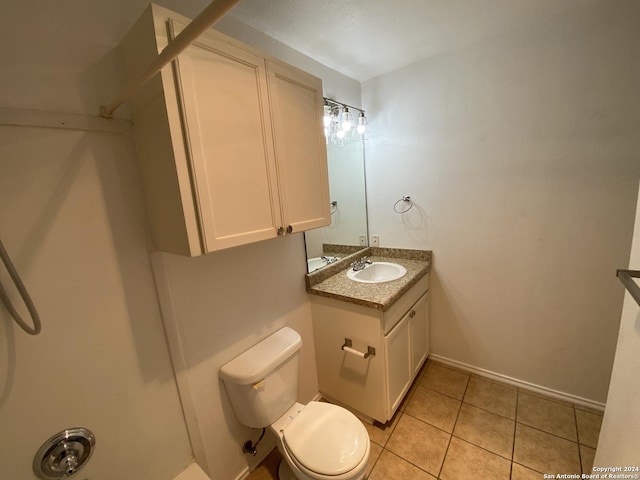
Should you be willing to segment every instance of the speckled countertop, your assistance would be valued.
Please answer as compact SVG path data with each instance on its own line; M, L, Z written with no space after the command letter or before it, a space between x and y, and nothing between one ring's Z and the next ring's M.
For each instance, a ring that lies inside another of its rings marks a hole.
M429 272L432 261L432 255L431 251L379 248L369 247L324 268L307 275L305 279L308 292L312 294L341 300L385 311L420 279ZM370 284L356 282L349 279L346 274L349 264L365 255L372 261L383 261L397 263L405 267L408 271L402 278L389 282Z

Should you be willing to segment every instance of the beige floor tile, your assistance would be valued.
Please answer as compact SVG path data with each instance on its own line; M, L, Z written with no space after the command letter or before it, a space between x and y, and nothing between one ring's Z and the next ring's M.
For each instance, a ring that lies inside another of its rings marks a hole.
M518 398L517 421L552 434L577 442L576 422L573 407L558 403L520 391Z
M565 439L534 429L517 422L513 461L540 472L555 473L579 474L581 469L577 444Z
M471 377L464 397L464 402L508 418L515 420L517 396L517 390L512 387L480 379L475 377Z
M543 478L543 474L539 472L535 471L523 466L513 462L512 467L511 476L511 480L540 480Z
M370 450L369 459L366 470L365 474L365 478L369 477L379 457L383 450L382 447L370 441Z
M443 394L462 400L469 380L469 375L443 366L432 362L428 366L420 381L421 386L431 389Z
M579 443L596 449L599 436L602 420L602 415L590 413L582 410L576 410L576 414Z
M419 386L413 394L405 410L406 414L411 415L425 422L451 433L453 430L461 403L453 398Z
M368 480L435 480L437 479L417 467L388 451L384 450L380 456Z
M395 428L402 413L398 412L394 417L388 424L382 425L376 422L374 425L372 425L366 422L362 422L367 430L370 440L375 443L383 447L385 446L390 436Z
M430 360L429 364L434 364L439 366L447 368L454 371L468 375L470 375L470 373L461 368L456 367L450 364L433 359L430 356L429 360Z
M593 467L594 460L596 451L594 448L588 447L584 445L580 445L580 452L582 468L582 473L590 474Z
M436 476L439 472L449 443L450 435L407 414L401 417L386 446L387 449L424 470Z
M453 435L506 458L511 459L513 447L515 425L514 421L467 404L463 404L454 429Z
M455 437L453 437L449 446L445 460L439 478L443 480L455 480L476 478L478 479L509 480L510 474L511 462L501 457Z
M402 412L404 412L414 393L418 387L420 382L419 381L417 377L416 378L407 393L406 393L404 398L401 402L400 406L399 406L397 411Z
M575 404L573 405L576 410L580 410L597 415L602 416L603 416L604 412L603 410L589 407Z

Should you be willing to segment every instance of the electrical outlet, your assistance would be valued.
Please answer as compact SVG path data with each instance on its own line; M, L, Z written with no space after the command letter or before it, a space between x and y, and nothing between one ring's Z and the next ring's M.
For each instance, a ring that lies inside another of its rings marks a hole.
M377 235L372 235L372 244L371 246L375 247L379 247L379 236Z
M366 236L365 234L361 234L359 237L359 242L360 246L366 246Z

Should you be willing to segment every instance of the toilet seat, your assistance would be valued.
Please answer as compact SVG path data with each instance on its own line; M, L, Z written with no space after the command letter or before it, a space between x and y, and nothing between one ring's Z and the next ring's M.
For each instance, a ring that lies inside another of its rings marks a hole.
M346 409L327 403L312 401L303 408L282 432L283 445L292 460L300 470L310 477L318 479L330 479L355 478L361 469L365 468L369 452L369 440L367 431L361 421L354 415Z

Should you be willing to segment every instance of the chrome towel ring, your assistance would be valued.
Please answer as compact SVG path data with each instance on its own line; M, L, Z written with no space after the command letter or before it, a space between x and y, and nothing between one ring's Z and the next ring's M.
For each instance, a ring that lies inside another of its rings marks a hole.
M404 196L398 200L393 206L394 212L399 214L403 214L409 211L413 206L413 202L410 197L411 196ZM404 202L409 205L403 210L399 210L398 205L402 202Z

